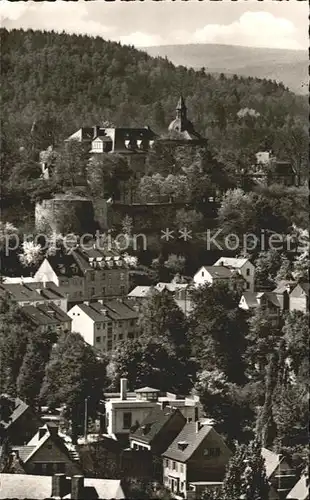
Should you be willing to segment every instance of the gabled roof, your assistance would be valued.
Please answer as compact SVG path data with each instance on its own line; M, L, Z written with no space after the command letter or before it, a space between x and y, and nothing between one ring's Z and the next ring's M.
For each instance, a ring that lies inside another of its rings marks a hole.
M155 287L157 290L161 291L164 289L169 290L167 291L174 292L183 289L185 289L189 287L189 284L179 283L170 283L160 282L156 284Z
M58 325L61 323L65 323L73 321L69 316L56 305L52 303L47 304L39 304L36 306L26 306L22 308L22 312L34 323L39 326L44 325Z
M296 287L295 286L297 282L296 281L282 280L277 284L277 287L271 292L278 294L283 294L285 291L286 293L289 286L292 291L292 287Z
M187 421L180 411L167 406L163 409L158 405L152 409L136 431L130 434L130 438L137 440L140 440L146 443L150 444L161 430L163 429L166 424L177 412L181 417L184 421L184 425Z
M51 439L58 448L67 456L68 460L71 460L68 449L63 440L58 434L57 429L55 433L50 430L52 426L49 424L45 424L43 427L45 430L44 436L40 437L40 429L25 446L16 446L12 447L13 451L16 450L21 453L20 457L23 463L27 463L37 452L44 444L47 440Z
M44 476L24 474L0 474L0 499L32 499L43 500L51 497L52 493L52 476ZM112 499L120 500L125 498L121 485L121 480L85 478L84 483L85 498ZM71 494L67 494L64 498L71 499Z
M289 493L286 498L292 500L308 500L309 498L309 492L308 477L304 475L302 475L298 482L295 485Z
M275 306L275 307L280 308L281 306L276 294L272 292L264 292L263 296L266 297L267 300Z
M88 304L84 303L74 306L74 308L80 308L88 316L95 322L114 321L137 319L138 317L138 312L130 306L130 301L113 299L102 302L91 302Z
M128 297L139 298L143 298L147 297L150 293L152 288L151 286L136 286L128 295Z
M11 425L19 419L29 407L26 403L19 398L18 397L14 398L10 398L9 396L6 397L11 400L13 405L15 405L13 410L10 416L7 421L1 421L1 424L4 429L8 429ZM2 394L1 396L5 396L7 395Z
M198 272L202 269L206 271L210 274L212 278L216 279L220 279L231 278L233 273L232 270L224 266L203 266Z
M305 282L301 282L297 284L291 292L291 295L294 294L294 297L297 292L298 294L298 291L301 287L301 289L308 297L309 295L309 283Z
M249 308L251 308L258 307L259 305L259 301L258 303L257 296L258 295L256 292L244 291L240 301L240 305L243 298Z
M284 459L284 457L280 458L279 455L265 448L262 448L262 457L264 458L267 478L269 479L273 473Z
M189 459L206 437L213 429L211 426L203 425L196 433L196 422L189 422L191 423L186 423L182 430L168 448L162 455L164 457L169 458L176 461L185 462ZM179 448L178 444L179 442L188 443L186 447L184 447L183 451Z
M228 267L234 268L235 269L239 269L243 267L248 261L249 263L249 259L245 258L238 258L224 257L219 258L214 264L214 266L218 266L222 265Z

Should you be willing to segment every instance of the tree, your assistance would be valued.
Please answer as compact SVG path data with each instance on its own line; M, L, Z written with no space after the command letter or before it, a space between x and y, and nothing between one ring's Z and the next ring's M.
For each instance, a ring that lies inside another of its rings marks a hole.
M241 498L248 500L268 500L269 488L264 461L261 452L261 446L258 440L253 440L248 446L242 445L237 446L236 452L229 461L228 468L223 483L221 496L222 500L238 500Z
M19 254L20 263L21 262L23 266L28 267L37 265L42 259L42 248L40 244L36 244L35 245L33 241L24 241L22 244L23 253Z
M254 413L249 403L248 395L243 391L242 387L230 383L224 373L216 369L211 371L205 370L197 374L197 380L195 386L195 390L199 395L205 414L214 419L216 428L220 434L225 436L229 444L233 444L235 440L246 441L252 435L250 428Z
M54 176L59 186L63 188L71 188L77 186L86 186L87 180L87 166L89 159L88 147L76 140L69 140L59 152L55 162Z
M268 367L267 369L265 385L265 399L263 407L261 408L257 423L257 433L264 447L271 447L276 436L276 427L273 416L273 395L277 382L277 368L278 370L277 358L274 353L270 358Z
M57 340L57 333L53 330L49 329L47 332L39 329L33 333L28 342L26 350L17 380L17 393L26 403L32 406L36 406L38 402L38 398L44 376L46 364L48 363L52 347L52 346Z
M143 338L126 341L116 349L111 358L108 368L108 375L113 389L119 387L120 378L124 376L128 379L129 384L132 389L139 387L150 386L158 389L162 391L173 391L185 394L192 388L195 371L195 365L187 359L181 359L159 338L151 337L153 338Z
M139 319L139 323L143 337L160 339L167 347L167 349L172 351L182 358L188 356L190 348L187 333L188 325L184 314L176 303L172 294L167 289L160 292L156 291L150 295L142 307Z
M262 450L260 442L258 440L254 440L249 445L247 451L246 465L242 479L242 492L244 500L269 500L269 487L264 460L262 456Z
M185 210L184 208L179 210L176 213L176 224L178 228L183 229L185 228L194 232L195 231L200 227L203 220L203 215L199 212L195 210Z
M278 326L273 326L272 322L266 311L259 307L248 321L249 325L249 330L246 337L247 345L245 356L248 370L252 377L259 378L263 375L265 367L268 363L269 356L273 353L280 330Z
M191 295L193 306L190 316L190 329L189 334L193 351L197 360L203 369L210 370L216 368L224 372L230 382L240 383L241 384L245 382L245 365L243 359L246 345L245 338L247 330L246 317L243 311L239 307L240 296L235 292L230 290L228 286L223 284L214 284L212 287L207 284L192 290ZM234 349L230 349L233 341Z
M16 395L16 383L26 350L28 341L33 332L34 328L25 318L21 310L15 303L11 302L8 298L4 297L0 302L0 392L6 392L12 395Z
M289 363L291 372L297 377L304 374L306 379L309 367L308 353L309 341L309 313L305 314L300 311L292 311L286 315L284 325L282 330L287 347Z
M92 348L83 339L79 334L72 332L62 335L57 344L53 349L50 360L46 367L43 383L40 395L41 400L51 406L60 405L65 405L66 409L66 416L71 420L72 428L72 439L75 444L84 419L84 408L85 400L87 400L88 414L90 418L95 417L98 404L106 384L105 375L105 361L98 358Z
M182 256L174 254L170 254L164 264L166 268L170 270L170 272L174 275L178 273L181 274L184 272L185 264L186 260L184 256Z
M275 287L276 283L276 275L279 273L282 262L281 255L279 251L273 250L266 251L260 252L255 262L256 273L255 275L256 283L257 287L264 288L270 288Z
M218 213L218 224L224 234L236 234L241 237L241 235L252 232L256 233L256 222L255 199L254 193L246 193L239 188L238 189L228 190L222 200Z

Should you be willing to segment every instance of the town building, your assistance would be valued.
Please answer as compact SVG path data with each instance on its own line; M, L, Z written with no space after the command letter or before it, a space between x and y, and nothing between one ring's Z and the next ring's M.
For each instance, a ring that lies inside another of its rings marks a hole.
M61 309L53 303L45 304L47 303L34 306L32 305L22 307L22 312L30 321L32 323L43 332L49 331L48 329L52 328L59 332L71 332L71 327L72 319Z
M138 428L131 432L129 437L130 443L130 447L135 450L146 450L150 451L155 455L159 456L166 450L182 429L186 423L186 419L179 410L163 404L162 406L156 405L149 413Z
M286 498L288 493L289 493L296 482L296 474L294 470L290 465L286 458L282 455L277 454L265 448L262 448L262 457L264 458L267 478L271 485L273 491L275 491L278 496L279 500L282 500Z
M188 119L187 114L187 108L183 96L181 95L178 101L176 108L176 116L174 120L169 124L168 130L172 135L172 140L183 143L188 141L193 145L200 145L206 143L206 139L205 139L196 131L192 122Z
M51 303L56 305L63 311L67 311L68 300L65 292L57 286L54 282L43 280L41 281L37 280L34 282L20 283L4 283L0 284L0 297L8 296L8 298L22 307L31 305L34 306L43 304L48 305Z
M170 490L173 495L177 497L188 498L188 491L192 492L195 488L189 486L201 481L205 482L218 483L223 480L225 473L225 469L232 454L222 438L211 425L204 425L197 421L186 424L176 438L162 455L163 461L163 482L165 487Z
M300 311L306 314L309 310L309 283L300 282L293 288L289 296L289 308L290 312L295 311Z
M105 393L105 414L107 434L113 436L123 438L129 435L132 428L139 426L148 415L150 411L158 406L166 405L179 409L187 421L194 421L201 417L202 409L198 396L179 396L173 393L166 393L162 395L159 390L155 388L145 387L138 389L131 393L127 391L127 378L122 378L120 382L120 393L113 394Z
M9 410L5 420L0 421L1 430L4 438L8 438L10 443L13 445L23 445L29 441L43 423L39 416L35 412L33 408L32 408L18 397L15 398L5 394L1 394L0 399L5 399Z
M214 263L214 266L223 266L235 271L241 275L244 279L246 283L246 290L251 291L249 292L254 292L255 286L255 267L248 258L240 258L222 257Z
M254 182L264 185L276 184L280 184L284 186L296 186L298 182L297 174L296 170L290 161L285 161L277 159L272 153L271 151L261 151L256 154L256 163L249 168L248 177L252 178Z
M281 280L277 285L277 286L271 293L275 294L280 305L281 311L284 312L289 310L290 298L290 294L293 289L297 285L297 281Z
M114 499L116 500L125 499L125 496L120 479L107 479L85 478L81 475L76 475L68 478L65 473L57 473L52 476L13 474L0 474L0 499L16 499L20 500L29 499L43 500L48 499L58 499L63 498L75 500L105 499L107 500Z
M176 303L180 308L184 314L188 315L192 309L192 303L190 297L190 285L182 283L170 283L160 282L153 286L137 286L132 290L129 293L127 297L134 303L140 306L154 293L159 292L166 292L171 293Z
M86 144L90 149L90 154L113 153L130 155L145 154L148 150L152 148L156 135L149 127L132 128L130 127L108 127L95 126L91 127L83 127L74 133L65 140L66 143L73 140Z
M222 265L218 266L212 265L214 266L202 266L195 274L193 278L193 282L194 286L198 287L207 284L211 286L215 284L223 283L228 285L232 289L239 286L243 289L247 289L247 283L243 277L239 273L228 267Z
M275 326L279 324L281 317L282 310L278 299L276 294L272 292L253 292L245 291L242 296L239 303L239 308L251 312L255 312L256 309L259 308L266 314L266 318Z
M50 475L62 472L68 475L81 474L81 469L78 462L78 455L73 450L69 450L63 438L59 435L57 426L52 424L45 424L39 428L38 432L34 435L26 445L22 446L12 446L12 450L17 456L23 468L27 474L44 475Z
M129 301L124 299L104 300L99 299L99 301L77 304L68 311L68 315L72 320L72 330L81 334L85 341L97 349L107 352L111 351L115 348L117 344L136 337L138 333L137 327L138 313L134 308L132 308Z
M128 266L124 259L117 251L112 250L99 250L96 248L84 246L83 248L78 247L66 254L58 252L55 256L46 258L44 260L34 276L36 280L40 281L47 280L53 282L68 294L68 300L70 304L75 303L82 302L86 300L105 299L109 297L127 296L129 285L129 271Z

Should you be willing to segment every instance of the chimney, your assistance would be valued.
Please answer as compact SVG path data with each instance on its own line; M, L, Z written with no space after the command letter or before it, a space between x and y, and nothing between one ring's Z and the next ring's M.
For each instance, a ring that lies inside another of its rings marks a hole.
M162 401L161 404L161 410L164 410L166 406L167 407L169 404L169 402L168 401Z
M127 378L121 378L120 381L120 399L122 400L126 400L127 398Z
M89 306L89 301L84 301L84 304L88 306Z
M43 438L42 437L46 434L47 430L45 427L40 427L38 431L39 434L38 438L39 436L39 440Z
M65 474L63 473L58 473L53 475L52 480L52 492L51 496L54 498L62 498L69 493L68 482Z
M197 420L195 423L195 432L198 433L199 433L201 426L200 422Z
M98 299L98 303L102 304L103 306L103 299Z
M81 500L83 499L84 487L84 476L80 475L76 475L71 478L71 500Z

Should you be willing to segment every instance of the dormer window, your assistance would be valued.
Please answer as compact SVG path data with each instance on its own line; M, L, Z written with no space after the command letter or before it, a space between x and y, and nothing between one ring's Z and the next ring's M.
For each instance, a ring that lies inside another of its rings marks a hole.
M178 444L178 449L182 451L183 451L187 448L188 444L188 442L184 441L179 441Z

